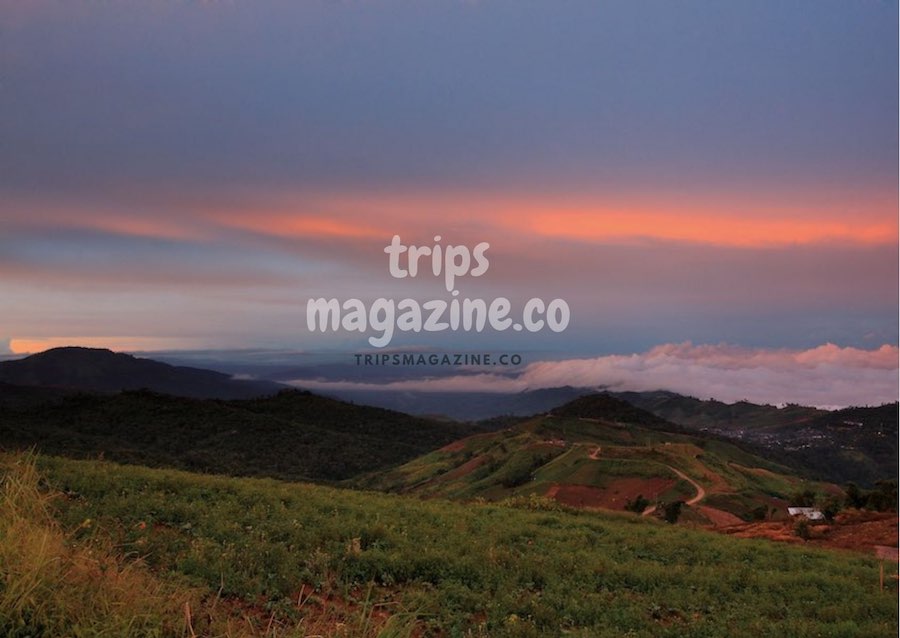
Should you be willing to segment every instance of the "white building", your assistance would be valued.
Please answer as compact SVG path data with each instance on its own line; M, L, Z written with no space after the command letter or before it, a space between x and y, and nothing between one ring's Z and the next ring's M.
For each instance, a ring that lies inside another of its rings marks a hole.
M791 517L798 517L802 516L808 520L816 521L825 519L824 514L816 508L810 507L788 507L788 512Z

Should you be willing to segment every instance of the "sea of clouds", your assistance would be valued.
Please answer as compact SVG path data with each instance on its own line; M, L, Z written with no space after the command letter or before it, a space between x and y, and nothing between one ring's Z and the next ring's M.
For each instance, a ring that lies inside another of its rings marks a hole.
M871 350L839 346L829 343L808 349L751 348L724 344L696 345L690 342L659 345L644 352L552 361L539 361L528 364L516 374L461 370L459 375L439 378L417 378L382 384L305 380L296 382L310 389L372 389L406 391L485 392L511 392L564 386L603 387L617 391L643 391L664 389L704 399L713 398L727 402L743 400L777 405L795 403L832 409L854 405L877 405L898 400L898 346L887 345Z

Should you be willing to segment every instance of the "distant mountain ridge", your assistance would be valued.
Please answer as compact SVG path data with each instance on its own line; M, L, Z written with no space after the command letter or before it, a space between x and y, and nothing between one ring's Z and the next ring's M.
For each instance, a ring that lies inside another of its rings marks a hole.
M236 379L227 374L204 369L173 365L103 349L76 347L59 347L20 359L0 362L0 382L18 386L36 386L48 388L106 393L142 389L171 395L196 398L241 399L273 394L287 387L271 381Z
M357 389L323 390L322 393L346 401L371 405L418 415L440 415L460 421L477 421L503 416L528 416L546 412L576 398L594 392L594 389L568 386L542 388L511 393L483 392L392 391Z
M763 427L798 425L807 423L819 416L828 415L828 411L806 406L791 404L781 407L764 404L757 404L746 401L738 401L730 404L713 399L703 400L669 391L660 390L639 392L614 392L610 394L675 423L696 429L708 429L717 431L731 429L752 429Z
M897 479L898 455L898 403L869 407L852 407L831 411L791 404L782 407L755 404L745 401L728 404L711 399L703 400L665 391L612 393L617 397L691 431L705 432L737 441L792 467L803 468L810 474L838 483L853 482L869 485L881 479Z

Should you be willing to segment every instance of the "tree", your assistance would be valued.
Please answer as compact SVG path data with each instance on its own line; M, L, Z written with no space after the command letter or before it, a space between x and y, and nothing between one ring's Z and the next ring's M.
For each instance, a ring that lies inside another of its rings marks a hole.
M896 480L880 480L875 482L875 490L862 490L853 483L848 484L846 491L846 506L858 509L864 508L877 511L896 511L898 503L898 488Z
M752 510L751 515L752 520L757 521L761 521L766 519L768 514L768 506L764 504L757 507Z
M669 523L672 524L676 523L680 515L684 502L679 500L664 505L664 520Z
M841 502L837 497L832 495L825 499L822 503L821 510L825 518L829 523L833 522L835 517L841 511Z
M870 509L878 511L894 511L897 509L898 491L898 485L896 480L880 480L875 483L876 489L872 490L868 495L866 506Z
M866 497L855 483L850 482L847 486L845 492L845 503L848 508L860 509L864 507L866 502Z
M626 501L625 510L641 514L650 505L650 501L640 494L633 500Z

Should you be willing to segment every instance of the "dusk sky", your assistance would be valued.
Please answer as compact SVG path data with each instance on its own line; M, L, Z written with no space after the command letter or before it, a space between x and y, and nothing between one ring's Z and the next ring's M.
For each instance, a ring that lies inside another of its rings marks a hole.
M60 2L0 0L0 353L25 353L67 343L135 350L261 348L356 352L367 347L364 336L309 334L305 315L307 298L447 297L439 279L393 280L383 250L395 234L413 243L491 244L489 273L459 284L464 296L567 299L573 323L564 333L401 335L394 343L408 347L517 349L553 358L649 354L668 344L727 344L728 352L780 353L795 362L811 351L841 363L830 379L845 382L876 369L878 393L860 399L896 396L898 280L898 6L890 1L640 2L449 2Z

